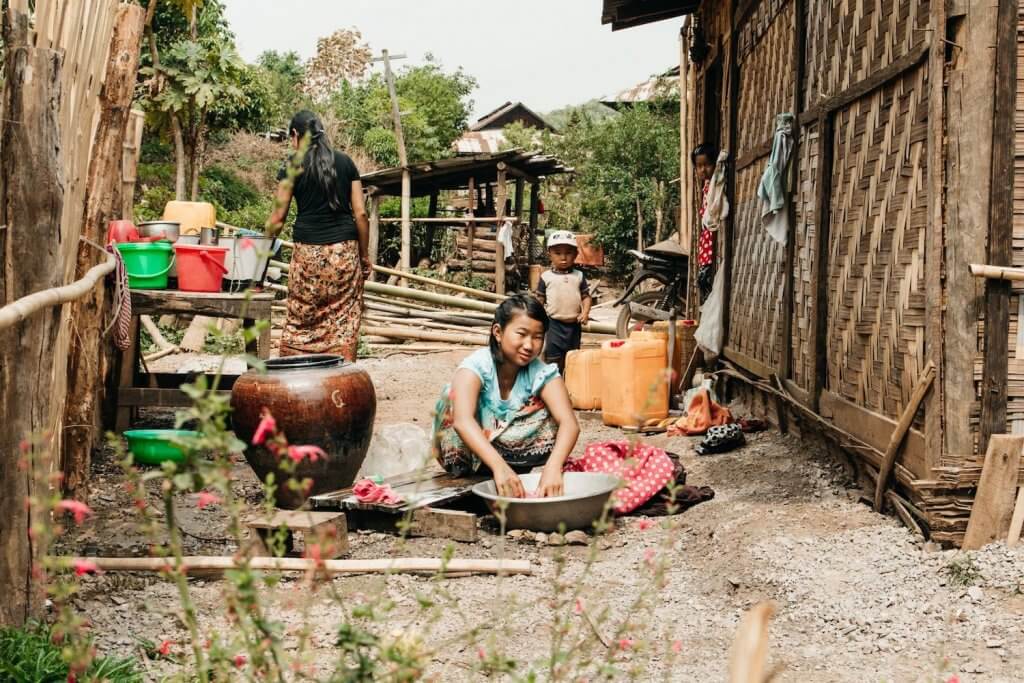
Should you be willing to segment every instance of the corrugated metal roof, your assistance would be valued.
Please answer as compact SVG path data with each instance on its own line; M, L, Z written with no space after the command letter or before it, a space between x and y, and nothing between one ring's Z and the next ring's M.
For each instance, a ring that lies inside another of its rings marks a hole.
M426 196L437 190L452 190L466 187L470 177L480 184L495 182L499 163L503 163L508 167L510 180L518 175L533 179L573 172L571 168L565 166L555 157L535 152L526 152L519 148L497 153L484 153L413 164L409 166L413 196ZM374 188L373 193L379 195L400 196L402 172L400 166L362 175L363 185Z
M651 77L645 81L620 92L613 96L601 98L602 104L614 108L641 102L647 102L658 96L665 96L678 93L678 81L680 69L676 66L659 75Z
M487 153L498 153L505 142L505 136L502 129L492 129L481 131L468 131L454 143L456 153L460 155Z

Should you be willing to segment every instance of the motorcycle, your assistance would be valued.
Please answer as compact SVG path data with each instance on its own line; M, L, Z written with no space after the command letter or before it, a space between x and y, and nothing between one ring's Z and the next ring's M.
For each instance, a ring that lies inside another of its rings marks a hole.
M616 329L619 338L625 339L636 326L659 320L669 320L672 314L679 315L685 309L688 275L688 256L673 240L665 240L642 251L634 250L627 251L638 261L639 266L621 297L614 305L620 308ZM653 280L661 284L659 289L634 294L638 287L649 280Z

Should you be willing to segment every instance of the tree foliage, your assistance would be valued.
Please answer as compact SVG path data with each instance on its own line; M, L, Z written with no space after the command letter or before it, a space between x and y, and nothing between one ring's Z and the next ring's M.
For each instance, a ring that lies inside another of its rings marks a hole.
M257 59L257 65L267 83L270 93L270 105L267 113L268 123L272 126L284 126L292 115L306 105L307 98L302 91L302 85L305 79L306 70L298 53L293 51L283 52L271 50L262 52Z
M303 92L316 103L325 102L346 83L361 79L367 70L371 56L369 48L362 40L361 32L354 29L340 29L329 35L318 40L316 54L305 67L305 76L302 84Z
M452 145L465 129L473 103L469 97L476 86L476 80L461 69L446 73L430 56L425 64L404 68L395 75L395 86L402 115L403 133L410 161L422 161L452 156ZM345 81L331 99L329 106L333 113L341 122L342 143L362 147L378 163L385 166L398 165L397 143L394 135L389 94L382 74L375 74L358 85Z
M626 251L641 242L645 246L670 236L676 225L679 203L679 165L680 161L678 117L665 107L638 105L612 117L597 122L585 112L570 113L562 135L544 135L545 149L557 155L576 171L572 178L550 184L547 199L549 225L590 233L604 246L612 268L618 272L625 272L631 264Z

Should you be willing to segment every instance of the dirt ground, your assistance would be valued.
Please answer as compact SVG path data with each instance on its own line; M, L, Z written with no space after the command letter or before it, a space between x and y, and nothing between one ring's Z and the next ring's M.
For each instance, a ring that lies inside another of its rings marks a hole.
M649 442L679 454L689 473L688 483L713 487L716 497L679 515L681 530L668 558L667 585L655 599L654 618L628 635L651 640L658 653L647 659L635 680L725 681L729 646L742 613L760 601L773 600L779 608L770 628L770 660L781 667L780 681L947 681L954 672L961 681L1020 681L1024 658L1024 550L994 546L973 554L944 549L915 537L893 519L872 513L848 483L846 467L819 447L773 432L751 435L746 446L729 454L697 458L687 438L652 437ZM578 576L587 564L587 547L554 548L531 540L502 539L486 528L478 544L456 544L456 557L517 557L534 562L534 575L501 579L483 576L451 579L444 586L458 601L431 629L431 638L444 638L476 624L511 657L528 664L544 658L551 633L552 583L564 553L566 576ZM184 641L173 586L153 576L105 575L89 579L77 607L93 621L102 653L138 654L138 639ZM645 529L631 516L599 542L601 552L582 585L582 601L591 615L607 608L616 620L624 617L647 579L643 570L645 559L665 535L659 527ZM400 356L363 362L378 391L377 427L410 422L428 429L434 397L467 351L421 356ZM92 501L97 515L64 541L64 551L86 554L144 555L148 544L133 528L115 464L102 457L96 462ZM225 540L224 519L214 506L200 512L191 500L179 503L189 553L227 554L235 549ZM438 556L447 543L429 539L400 540L379 534L351 535L353 557ZM325 599L314 598L311 605L317 656L322 664L336 659L332 636L339 620L338 608ZM474 649L458 645L431 662L439 681L480 679L470 668L479 656ZM216 580L193 579L191 585L204 624L222 624L221 588ZM272 614L293 626L301 619L295 604L307 597L302 581L283 582L272 599ZM431 586L427 578L394 576L385 589L404 614L412 614L417 594ZM597 415L581 415L582 443L622 437L619 432L604 427ZM368 592L377 580L368 576L334 579L339 591ZM238 465L238 485L247 496L258 497L259 487L248 466ZM679 658L670 665L662 653L675 639L682 643ZM149 662L154 680L168 671L166 663ZM170 416L155 413L144 416L152 423L166 422ZM413 618L397 619L393 628L404 629ZM612 638L612 622L598 624Z

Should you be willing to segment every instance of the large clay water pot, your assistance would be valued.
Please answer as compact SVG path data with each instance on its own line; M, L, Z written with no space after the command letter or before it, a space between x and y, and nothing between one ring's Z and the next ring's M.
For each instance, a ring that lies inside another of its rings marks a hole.
M279 507L293 509L301 506L308 496L348 487L352 484L366 456L372 435L376 406L375 390L369 375L362 369L338 356L319 354L284 357L266 361L266 373L250 370L236 380L232 390L233 423L236 435L247 444L246 459L262 482L269 473L275 473L276 502ZM253 446L251 442L264 407L272 413L278 428L292 445L315 445L324 450L328 457L311 462L306 458L300 462L293 477L299 480L309 477L313 482L311 489L303 493L286 487L287 476L278 469L278 457L263 446Z

